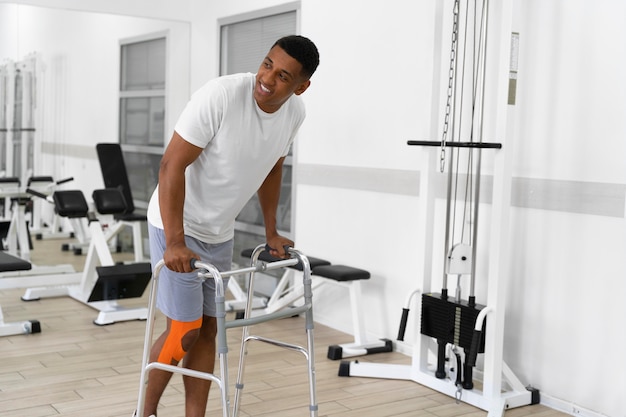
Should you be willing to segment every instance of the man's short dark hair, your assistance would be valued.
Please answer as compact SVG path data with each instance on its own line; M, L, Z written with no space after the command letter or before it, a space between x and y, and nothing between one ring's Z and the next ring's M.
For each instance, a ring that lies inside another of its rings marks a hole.
M311 77L316 70L319 63L319 54L317 48L313 42L304 36L296 35L290 35L278 39L272 47L277 46L281 47L284 51L299 62L302 66L302 70L303 74L307 79Z

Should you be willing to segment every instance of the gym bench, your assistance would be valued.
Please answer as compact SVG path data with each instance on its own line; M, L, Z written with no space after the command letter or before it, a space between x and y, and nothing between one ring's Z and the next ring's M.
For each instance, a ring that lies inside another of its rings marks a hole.
M60 223L60 217L55 212L48 223L44 220L45 202L41 200L36 199L32 200L31 219L29 230L32 237L33 235L38 240L54 238L65 238L76 237L79 241L87 237L81 236L75 236L73 232L63 232ZM32 176L28 179L27 186L27 190L32 190L47 196L51 196L58 186L74 180L72 176L61 180L55 181L52 176Z
M41 327L39 321L33 320L19 322L5 323L1 305L0 307L0 336L4 336L24 334L37 333L41 333ZM22 271L31 269L31 263L0 250L0 272L11 271Z
M124 230L125 226L132 228L134 259L135 262L143 262L145 257L143 252L142 227L147 221L147 216L135 213L128 213L130 205L121 188L116 187L114 188L107 188L99 190L95 190L92 196L97 212L102 215L112 215L115 221L108 229L105 235L107 241L110 241Z
M364 313L361 301L361 281L369 279L371 275L369 271L345 265L333 265L328 261L320 258L308 257L313 277L312 288L314 289L325 284L337 285L349 290L354 338L354 342L328 346L327 358L333 360L376 353L389 352L393 350L392 341L388 339L372 340L367 340L364 318ZM262 311L266 313L276 311L290 306L303 296L302 286L292 284L292 271L302 271L301 265L297 264L288 267L278 283L276 288L268 300L266 306ZM263 251L258 259L265 262L275 262L280 260ZM244 249L240 255L250 258L254 249Z
M26 289L22 301L30 301L46 298L68 296L100 312L93 324L106 325L122 321L146 319L148 312L146 307L132 308L119 305L117 301L121 299L141 297L151 278L151 265L147 261L129 264L115 264L107 241L112 237L106 236L95 214L89 211L89 206L81 190L77 190L54 191L53 198L57 214L62 217L87 219L90 236L90 242L82 273L77 273L78 283L71 285L31 287ZM109 211L124 210L125 202L120 190L96 190L93 194L94 201L107 207Z

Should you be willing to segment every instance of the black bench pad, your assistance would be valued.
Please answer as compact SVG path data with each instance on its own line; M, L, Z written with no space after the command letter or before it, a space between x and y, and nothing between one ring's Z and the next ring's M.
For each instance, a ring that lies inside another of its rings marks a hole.
M20 258L14 256L0 250L0 272L30 270L32 267L31 263Z
M127 209L127 204L121 190L114 188L109 188L105 189L93 190L92 197L97 210L101 214L115 214L124 213Z
M147 221L147 216L139 213L129 212L129 206L120 187L116 188L107 188L93 191L92 197L97 210L101 214L113 214L114 219L122 221Z
M312 274L342 282L349 281L369 279L371 274L368 271L344 265L324 265L313 268Z
M55 210L57 214L63 217L73 218L86 217L89 209L89 206L81 190L65 190L63 191L55 191L53 194L53 198L55 205Z

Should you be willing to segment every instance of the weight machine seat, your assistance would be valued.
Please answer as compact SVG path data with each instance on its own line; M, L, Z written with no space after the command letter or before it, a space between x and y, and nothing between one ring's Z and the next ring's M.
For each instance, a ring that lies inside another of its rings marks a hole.
M119 187L96 190L93 192L92 197L97 210L101 214L112 214L116 220L125 221L147 221L147 216L140 214L128 212L128 205L123 193Z
M126 221L147 221L147 215L144 215L136 213L121 213L114 215L115 220Z
M18 186L20 185L20 181L18 177L1 177L0 179L0 183L14 183L18 185Z
M74 218L87 217L89 207L82 191L78 190L66 190L62 191L55 191L53 194L53 199L55 206L55 211L60 217Z
M343 265L329 265L323 265L312 268L312 274L315 275L341 282L360 280L365 280L370 278L370 272L365 270Z
M93 190L92 197L97 210L101 214L117 214L124 213L127 209L126 201L121 191L117 188L105 188L107 189Z
M28 179L27 187L33 185L31 184L36 182L43 183L53 183L54 181L53 177L49 176L33 176Z
M311 270L318 266L330 265L330 262L326 260L318 258L307 256ZM272 256L268 252L264 250L260 254L258 259L265 262L272 262L279 261L282 259ZM253 248L242 250L241 255L250 259L254 250ZM303 271L303 266L301 262L297 262L299 263L289 267L299 271Z
M19 271L30 270L32 267L31 263L27 261L9 254L3 251L0 251L0 272L15 271Z

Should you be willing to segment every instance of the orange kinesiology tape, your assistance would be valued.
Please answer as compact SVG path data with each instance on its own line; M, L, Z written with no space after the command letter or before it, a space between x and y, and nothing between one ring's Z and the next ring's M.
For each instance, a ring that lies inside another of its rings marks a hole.
M173 320L171 320L169 333L165 341L158 358L158 362L168 364L177 364L184 356L186 352L183 346L183 339L187 334L189 332L200 328L202 324L202 317L197 320L192 322L184 322Z

